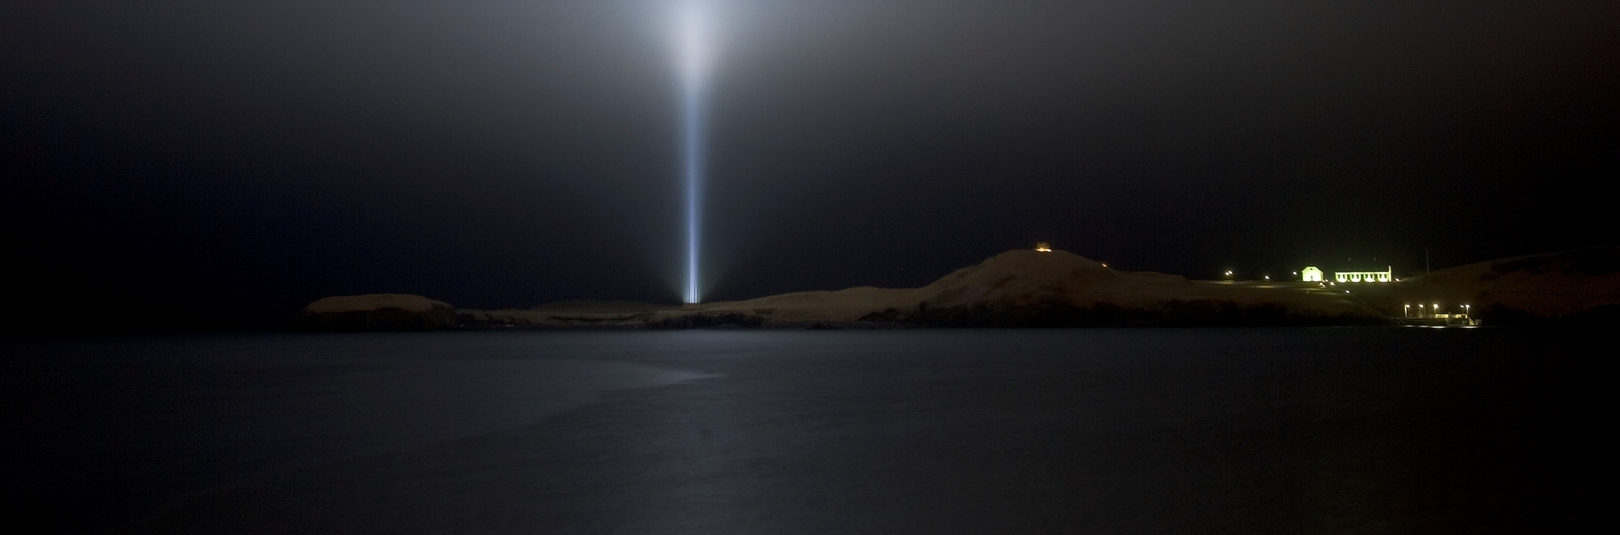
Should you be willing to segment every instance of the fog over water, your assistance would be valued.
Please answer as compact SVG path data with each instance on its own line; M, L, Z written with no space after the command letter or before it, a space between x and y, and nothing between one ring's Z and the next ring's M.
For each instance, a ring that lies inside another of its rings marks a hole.
M1318 329L787 332L783 331L561 332L175 337L8 342L1 348L5 492L17 522L44 522L50 531L181 532L646 532L650 533L1005 532L1178 532L1183 533L1504 532L1560 531L1593 512L1585 495L1611 393L1595 388L1595 335L1571 330L1332 328Z

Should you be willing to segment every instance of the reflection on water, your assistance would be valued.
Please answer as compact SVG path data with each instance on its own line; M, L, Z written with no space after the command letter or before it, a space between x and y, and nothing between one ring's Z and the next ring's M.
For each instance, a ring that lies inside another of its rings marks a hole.
M162 532L285 531L506 532L1321 532L1538 531L1580 512L1574 501L1588 430L1578 423L1606 404L1591 388L1585 333L1524 330L1315 329L1273 330L1156 330L783 332L755 331L484 333L164 338L47 342L5 345L4 395L7 499L64 528Z

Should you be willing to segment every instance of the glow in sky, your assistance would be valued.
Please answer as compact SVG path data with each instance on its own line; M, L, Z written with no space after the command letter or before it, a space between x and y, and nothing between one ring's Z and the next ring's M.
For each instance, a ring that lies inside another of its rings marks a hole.
M681 88L682 153L686 214L687 279L684 299L685 303L697 303L701 299L699 284L702 198L703 194L703 101L705 86L712 57L707 15L701 6L688 3L679 14L678 29Z

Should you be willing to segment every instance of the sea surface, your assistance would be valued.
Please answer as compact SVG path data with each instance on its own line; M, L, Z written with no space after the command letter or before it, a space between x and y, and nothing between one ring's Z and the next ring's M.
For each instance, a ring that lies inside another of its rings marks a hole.
M40 521L43 532L202 533L1565 533L1604 514L1614 396L1603 362L1613 357L1605 332L1529 329L1323 328L1319 329L1188 329L569 332L215 335L0 342L0 466L10 526Z

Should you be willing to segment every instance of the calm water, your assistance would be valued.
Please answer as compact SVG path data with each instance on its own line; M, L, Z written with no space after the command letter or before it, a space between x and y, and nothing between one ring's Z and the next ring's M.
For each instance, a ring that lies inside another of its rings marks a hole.
M462 532L491 533L1451 533L1567 531L1598 510L1583 487L1596 481L1612 401L1597 361L1609 356L1598 333L1544 330L1343 328L1319 329L782 332L754 331L466 333L355 335L252 335L6 343L0 357L5 493L13 526L36 518L64 531L247 533Z

